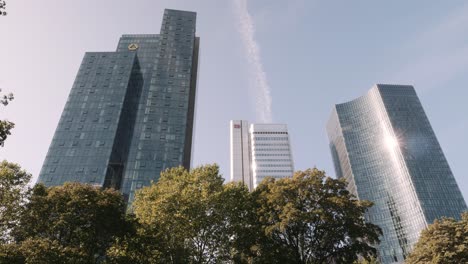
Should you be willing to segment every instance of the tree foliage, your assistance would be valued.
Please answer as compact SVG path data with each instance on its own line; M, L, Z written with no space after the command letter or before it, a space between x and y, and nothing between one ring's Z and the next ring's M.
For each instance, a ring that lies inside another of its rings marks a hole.
M4 243L12 240L9 234L11 229L16 225L19 214L25 202L27 191L27 185L31 179L31 175L22 169L18 164L10 163L5 160L0 163L0 243Z
M164 254L160 251L162 247L161 246L160 241L147 230L137 223L134 224L138 226L136 232L122 238L117 238L111 247L107 251L107 258L106 263L119 264L125 264L130 263L137 264L141 264L164 263Z
M324 172L316 169L296 172L293 177L276 180L272 178L268 178L259 185L253 194L256 198L258 219L265 236L266 240L259 244L259 258L264 263L351 263L357 259L358 254L366 258L376 255L376 249L370 245L378 243L378 237L381 233L380 228L364 220L364 213L373 204L368 201L359 201L346 190L346 181L326 177Z
M0 120L0 146L3 146L7 136L11 134L11 130L14 128L14 123L11 122L7 120ZM13 100L14 98L13 93L8 93L10 94L0 94L0 104L1 104L5 106L9 104L9 102ZM1 88L0 91L1 93Z
M11 231L15 245L4 246L4 252L10 252L9 256L20 256L28 263L95 263L104 257L106 251L115 238L124 236L131 228L127 222L124 210L124 204L121 194L115 190L107 189L103 190L89 185L74 183L67 183L62 186L47 188L41 184L36 185L31 191L28 202L23 209L18 219L18 223ZM10 253L16 250L16 254Z
M410 264L415 263L468 263L468 212L463 212L460 222L452 218L444 218L437 220L422 231L421 235L412 252L405 262Z
M245 185L238 183L224 184L217 165L207 165L188 171L181 167L169 169L163 172L158 182L137 191L133 205L133 214L125 215L123 198L121 194L111 189L102 189L85 184L73 183L48 188L40 184L19 196L7 201L17 201L17 211L11 214L10 223L4 230L11 238L0 243L0 263L110 263L115 264L176 263L353 263L359 255L368 259L375 254L375 249L370 245L378 242L379 228L366 222L363 216L371 203L366 201L358 202L346 189L345 181L331 179L316 169L296 173L293 178L277 180L268 177L251 194ZM3 188L10 190L14 186L24 186L31 176L16 165L4 162L1 174L7 175L9 180L2 184Z
M95 263L89 261L89 257L84 252L77 248L63 246L56 240L52 240L45 238L30 238L18 244L9 244L3 245L3 249L0 245L0 263L19 264L29 263L40 264L52 264L75 263L79 264L82 263Z
M154 256L148 263L218 263L222 262L239 263L322 263L335 261L337 263L352 263L360 255L368 259L376 254L376 250L370 245L378 243L380 228L365 221L364 214L372 203L365 201L358 201L345 189L346 182L325 177L324 173L315 169L296 173L292 179L275 180L271 178L266 179L253 193L249 193L245 186L233 183L225 185L216 165L200 167L189 172L181 167L170 169L162 173L158 182L137 192L133 206L135 214L140 226L137 236L119 241L108 252L111 260L115 263L144 263L142 256Z
M253 202L249 197L249 192L245 186L238 184L223 185L223 180L216 165L198 167L189 172L182 167L170 169L162 173L158 182L148 187L142 188L137 194L133 205L135 214L143 227L143 234L152 238L158 242L159 249L152 251L157 251L160 258L157 262L164 263L216 263L236 259L240 259L243 254L248 254L252 239L251 231L252 225L248 222L254 220Z

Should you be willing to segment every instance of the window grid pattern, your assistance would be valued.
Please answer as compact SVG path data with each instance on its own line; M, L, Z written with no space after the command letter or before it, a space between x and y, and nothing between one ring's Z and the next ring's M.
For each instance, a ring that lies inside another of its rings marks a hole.
M348 189L354 193L358 198L373 201L374 205L367 213L368 220L380 226L384 232L378 249L382 263L403 262L419 237L419 232L436 218L442 216L458 217L467 208L463 199L413 87L409 86L377 85L367 95L347 103L336 105L327 127L337 178L345 177L349 183Z
M294 174L294 169L289 138L286 126L280 128L279 125L272 124L269 128L267 124L261 125L253 124L251 128L251 141L252 165L252 170L254 186L255 187L266 177L281 178L290 177Z
M191 159L196 85L198 66L198 56L199 38L195 36L196 13L165 9L164 16L160 34L143 34L123 35L120 40L116 52L86 53L61 118L38 180L50 186L62 184L66 181L75 181L94 184L106 187L113 187L122 191L129 205L131 205L135 190L158 180L161 171L167 168L183 165L189 170Z
M196 70L193 66L198 64L197 52L198 46L195 31L196 14L192 12L186 12L174 10L165 10L160 34L147 36L133 35L122 36L118 49L126 49L130 43L137 43L139 47L135 52L141 64L144 76L144 84L142 94L138 106L138 111L130 149L129 160L126 167L122 187L122 191L128 198L129 205L133 201L136 190L159 179L160 172L168 168L184 165L188 170L190 166L191 140L193 125L194 103L196 76Z
M68 98L39 176L39 181L49 186L60 185L66 182L80 182L93 184L101 186L119 183L112 180L115 176L108 167L112 163L124 160L126 155L125 151L114 147L116 142L124 140L123 136L128 135L128 130L119 125L120 121L126 122L131 116L124 104L129 104L125 100L128 95L138 91L140 83L139 78L139 68L134 54L127 52L97 52L93 53L86 53L83 60Z

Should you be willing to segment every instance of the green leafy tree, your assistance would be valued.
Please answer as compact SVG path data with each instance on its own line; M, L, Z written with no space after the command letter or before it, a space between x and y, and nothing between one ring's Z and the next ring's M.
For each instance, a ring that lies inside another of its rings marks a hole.
M25 201L26 195L28 190L27 185L31 178L32 175L21 169L19 165L5 161L0 162L0 243L5 243L11 241L11 238L9 234L11 230L18 222L18 218Z
M156 237L152 235L153 231L146 230L145 228L137 223L135 223L137 227L136 232L135 232L124 237L116 239L112 246L107 251L107 255L106 263L117 264L125 264L130 263L137 264L141 264L164 263L164 254L160 251L162 247L161 242ZM150 229L154 230L154 228Z
M11 133L10 131L14 128L14 123L11 122L7 120L0 120L0 146L4 147L3 146L5 141L8 135L12 134ZM0 94L0 104L4 105L4 106L8 105L8 103L14 99L14 97L12 93L8 93L10 94L3 94L5 95ZM0 91L1 93L1 88Z
M25 262L24 256L21 253L20 249L20 245L11 243L5 244L7 243L0 243L0 264L24 264Z
M237 183L224 184L216 164L197 168L189 172L182 167L170 169L162 173L159 181L138 191L133 206L135 215L125 215L122 197L117 191L75 183L68 183L62 186L48 188L39 184L30 191L10 200L19 201L16 212L11 215L10 224L2 230L10 236L9 243L0 243L0 263L143 263L351 263L357 260L358 255L368 259L375 254L375 249L370 245L378 242L379 228L366 222L363 215L371 203L364 201L359 202L345 189L346 185L344 181L327 178L324 173L315 169L296 173L293 178L278 180L267 178L253 193L249 193L245 185ZM5 174L22 180L10 180L10 186L24 186L31 177L16 165L4 162Z
M351 263L357 260L358 255L368 259L376 254L376 249L372 246L379 242L380 228L365 221L364 215L366 211L373 204L368 201L359 201L346 190L346 181L326 177L324 172L316 169L296 172L293 177L276 180L272 178L266 178L252 194L256 197L258 220L265 235L259 239L257 263Z
M64 246L57 240L53 240L46 238L31 238L24 241L20 244L19 250L24 261L23 263L45 263L49 264L78 263L96 263L90 261L90 257L86 253L85 251L77 247Z
M352 263L357 264L380 264L380 263L377 259L376 257L371 257L367 259L361 258L358 260Z
M412 252L405 262L409 264L416 263L468 263L468 212L463 212L460 222L452 218L444 218L437 220L422 231L421 235Z
M22 211L17 225L11 232L21 254L25 259L27 263L95 263L103 259L107 249L116 238L122 237L131 230L131 226L126 219L123 199L120 193L111 189L101 189L90 185L75 183L67 183L62 186L47 188L39 183L33 188L28 202Z
M232 184L224 185L217 165L207 165L188 171L181 167L169 169L162 173L158 182L137 192L133 206L136 217L143 227L145 236L149 237L158 242L158 250L153 249L158 255L158 263L215 263L233 261L246 261L250 253L250 248L254 241L252 229L255 218L253 203L245 186L240 184Z

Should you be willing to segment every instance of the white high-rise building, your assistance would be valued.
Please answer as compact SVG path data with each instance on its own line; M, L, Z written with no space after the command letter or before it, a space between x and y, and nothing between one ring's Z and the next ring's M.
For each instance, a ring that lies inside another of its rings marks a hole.
M243 182L248 186L249 190L253 190L264 178L269 176L277 179L292 176L294 172L293 160L287 125L283 124L248 124L248 122L243 120L231 120L230 125L231 171L231 181L239 181Z
M230 120L230 151L231 167L230 174L231 176L230 181L235 181L244 182L248 186L249 190L253 190L253 183L251 175L250 139L248 125L248 121L238 120Z

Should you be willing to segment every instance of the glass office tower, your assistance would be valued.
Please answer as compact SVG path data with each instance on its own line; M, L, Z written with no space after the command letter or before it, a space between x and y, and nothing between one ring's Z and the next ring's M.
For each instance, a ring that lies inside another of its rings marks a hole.
M289 134L286 124L250 124L246 121L242 120L231 120L230 125L231 141L230 139L231 159L231 181L240 181L246 184L250 190L255 189L265 177L272 177L278 179L292 176L294 172L294 168Z
M164 16L160 34L140 35L123 35L120 40L116 52L86 53L58 125L38 180L49 186L62 184L68 181L75 181L120 189L131 204L135 190L158 180L160 172L164 169L182 165L189 170L191 162L198 63L199 38L195 36L196 13L192 12L165 9Z
M338 179L344 177L349 183L348 189L360 199L373 201L374 205L367 213L368 220L382 228L383 234L379 248L379 256L383 263L402 263L419 237L420 231L437 218L444 216L459 218L461 213L467 209L465 202L416 93L412 86L400 85L384 85L380 84L375 86L364 96L346 103L335 105L327 127L331 151Z

